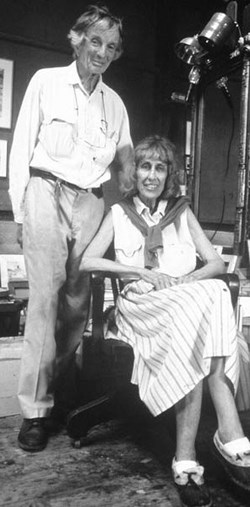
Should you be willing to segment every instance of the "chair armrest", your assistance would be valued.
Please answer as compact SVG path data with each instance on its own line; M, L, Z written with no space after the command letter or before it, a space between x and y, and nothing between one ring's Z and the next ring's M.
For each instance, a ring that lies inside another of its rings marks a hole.
M111 283L114 299L114 305L121 289L120 282L120 278L118 274L113 272L107 271L92 271L91 274L91 280L92 302L92 334L93 338L100 339L104 339L104 334L103 330L104 326L104 313L103 309L104 305L105 285L105 278L111 279Z
M235 308L239 294L240 286L240 281L238 275L234 273L226 273L224 274L215 276L214 278L223 280L227 285L229 289L231 294L232 304L234 308Z

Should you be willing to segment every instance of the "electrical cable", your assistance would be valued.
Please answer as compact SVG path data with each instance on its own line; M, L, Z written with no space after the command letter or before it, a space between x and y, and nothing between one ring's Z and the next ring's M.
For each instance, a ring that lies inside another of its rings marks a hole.
M225 96L226 100L227 103L231 112L231 133L230 135L228 147L226 161L226 165L224 177L224 183L225 184L226 180L228 176L230 165L230 158L232 146L235 130L235 114L233 104L228 89L225 91L224 87L218 86L218 81L217 83L217 87L223 91L223 95ZM225 210L226 200L225 189L225 185L224 185L223 200L221 215L220 221L210 239L211 242L215 237L220 228L221 224L222 226Z

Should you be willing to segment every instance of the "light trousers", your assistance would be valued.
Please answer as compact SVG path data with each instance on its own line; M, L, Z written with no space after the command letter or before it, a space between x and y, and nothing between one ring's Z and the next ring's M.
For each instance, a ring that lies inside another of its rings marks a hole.
M59 185L54 181L32 176L27 187L25 199L25 216L23 230L23 246L29 284L29 298L18 391L18 398L24 418L46 417L54 405L54 391L57 378L67 373L67 367L80 343L88 318L90 293L89 292L89 275L78 270L83 252L95 234L102 220L104 211L104 200L88 192L73 190L65 185Z

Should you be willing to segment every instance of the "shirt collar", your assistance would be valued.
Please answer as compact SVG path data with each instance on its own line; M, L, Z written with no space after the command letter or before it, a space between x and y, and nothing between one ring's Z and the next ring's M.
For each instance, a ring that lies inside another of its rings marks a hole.
M133 197L133 201L135 206L138 213L138 214L142 215L145 210L149 213L150 213L149 207L144 204L140 199L137 195ZM154 215L157 214L163 216L164 216L167 204L167 200L162 199L162 200L159 201L156 211L152 214Z
M87 93L85 89L83 87L78 73L77 70L76 61L73 61L68 67L68 80L69 84L75 85L79 85L82 89L84 89L85 93ZM102 76L100 75L96 86L94 92L102 89Z

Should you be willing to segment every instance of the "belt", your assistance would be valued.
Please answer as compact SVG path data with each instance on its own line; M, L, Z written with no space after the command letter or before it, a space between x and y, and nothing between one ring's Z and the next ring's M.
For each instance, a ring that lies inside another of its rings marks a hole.
M30 171L30 175L33 177L40 177L44 179L47 179L55 181L58 185L64 185L77 192L81 191L84 192L92 193L98 198L104 197L103 196L103 191L102 187L103 186L84 189L74 184L62 179L57 177L53 174L47 171L42 170L33 168L31 166Z

